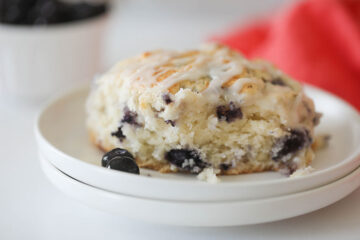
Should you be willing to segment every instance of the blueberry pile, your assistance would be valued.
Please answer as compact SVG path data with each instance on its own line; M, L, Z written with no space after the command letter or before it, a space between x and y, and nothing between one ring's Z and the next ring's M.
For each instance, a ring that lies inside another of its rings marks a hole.
M55 24L76 21L97 16L102 14L107 11L107 6L105 3L101 4L92 4L84 2L75 2L73 3L63 2L59 0L0 0L0 23L23 25L38 25Z
M139 168L135 161L133 156L131 153L124 149L119 148L115 148L104 155L101 162L102 166L108 168L112 169L126 172L135 174L139 174L140 173Z

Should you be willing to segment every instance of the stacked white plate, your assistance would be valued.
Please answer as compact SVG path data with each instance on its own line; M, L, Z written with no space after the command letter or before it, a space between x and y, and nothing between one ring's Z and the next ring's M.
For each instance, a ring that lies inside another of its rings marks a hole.
M360 184L360 117L356 110L338 98L313 87L306 87L306 91L315 100L316 108L325 115L317 130L317 134L331 134L330 146L318 152L312 166L316 170L309 174L294 178L289 178L274 172L270 172L232 176L220 176L220 183L214 184L199 181L194 175L180 174L162 174L151 170L141 169L140 176L104 168L100 166L102 153L89 142L85 126L85 103L88 89L84 88L72 92L55 100L44 109L39 116L35 131L43 170L50 180L62 191L88 205L107 211L152 222L175 225L200 226L226 226L251 224L274 221L304 214L332 204L354 191Z

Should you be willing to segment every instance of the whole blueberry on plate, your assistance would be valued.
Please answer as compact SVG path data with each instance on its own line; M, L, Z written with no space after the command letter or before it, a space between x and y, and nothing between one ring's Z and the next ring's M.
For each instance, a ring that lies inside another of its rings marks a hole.
M128 151L126 149L116 148L115 148L103 155L105 156L102 157L102 161L101 163L103 167L106 167L111 159L117 156L122 157L126 157L130 158L134 160L134 156Z
M106 166L108 168L121 171L135 174L139 174L140 173L139 168L136 163L134 159L126 156L116 156L111 159L108 162Z
M125 149L117 148L115 148L104 155L101 162L102 166L108 168L121 171L137 174L139 174L139 168L136 163L134 159L134 157L130 152Z

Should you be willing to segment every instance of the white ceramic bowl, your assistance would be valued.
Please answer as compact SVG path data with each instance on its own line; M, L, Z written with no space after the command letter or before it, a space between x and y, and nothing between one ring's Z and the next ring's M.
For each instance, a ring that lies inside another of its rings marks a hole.
M306 176L295 178L288 178L274 172L269 172L239 175L235 176L220 176L221 182L216 184L211 184L197 180L195 175L183 174L162 174L152 170L141 169L141 176L104 168L100 166L101 158L103 153L90 143L85 126L85 102L89 89L76 90L54 101L43 110L38 119L35 129L40 153L59 169L68 175L84 183L106 190L133 196L156 199L183 201L225 201L266 198L303 191L319 187L341 178L360 165L360 118L358 113L350 106L341 100L325 92L308 86L306 90L310 96L314 98L318 110L323 112L324 116L317 130L318 132L331 134L332 138L329 147L317 153L317 158L313 161L314 172Z
M113 214L117 214L154 223L170 225L195 226L227 226L244 225L268 222L284 219L297 216L311 212L329 205L343 198L360 186L360 167L343 178L324 186L307 191L278 197L264 199L244 201L204 202L195 202L167 201L133 197L102 190L80 182L63 173L57 169L49 162L42 157L42 167L44 172L51 182L62 191L71 197L87 205Z
M0 98L24 101L37 101L42 100L58 92L62 92L71 87L83 84L92 80L94 76L100 69L101 53L103 33L107 15L104 14L97 17L91 18L76 22L43 26L23 26L4 24L0 24Z

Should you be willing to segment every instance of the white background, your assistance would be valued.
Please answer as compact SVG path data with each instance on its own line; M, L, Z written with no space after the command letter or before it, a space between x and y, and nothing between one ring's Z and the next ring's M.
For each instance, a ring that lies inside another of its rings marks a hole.
M113 215L89 208L64 195L50 184L41 171L37 155L33 132L34 119L40 106L21 104L15 105L2 100L0 106L0 240L7 239L102 239L106 240L115 239L230 239L327 239L360 239L360 189L334 205L307 215L278 222L251 226L224 228L196 228L174 227L154 225ZM189 48L194 47L213 33L223 32L227 27L275 10L285 1L278 0L266 1L238 1L232 0L222 1L210 0L192 1L188 0L178 1L173 0L133 1L119 1L111 18L105 48L104 66L108 67L121 58L135 54L147 49L164 47L175 48Z

